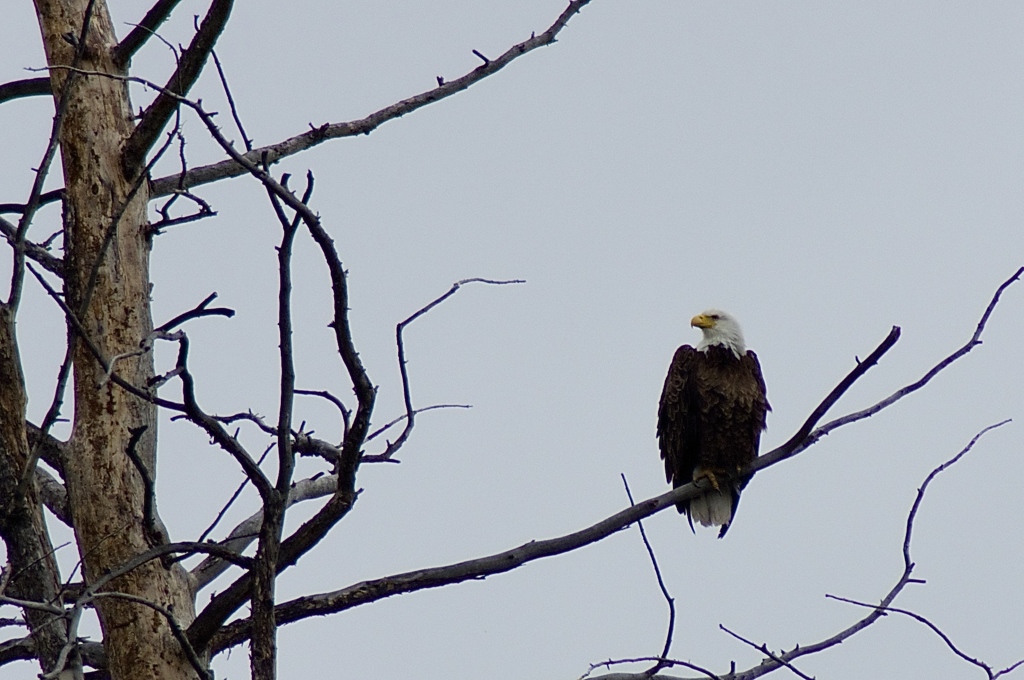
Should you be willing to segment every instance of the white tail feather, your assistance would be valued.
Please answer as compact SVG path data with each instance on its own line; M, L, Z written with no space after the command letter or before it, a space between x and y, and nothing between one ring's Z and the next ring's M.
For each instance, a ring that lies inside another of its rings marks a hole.
M712 490L690 501L689 507L691 519L703 526L722 526L730 523L732 516L732 497L723 492Z

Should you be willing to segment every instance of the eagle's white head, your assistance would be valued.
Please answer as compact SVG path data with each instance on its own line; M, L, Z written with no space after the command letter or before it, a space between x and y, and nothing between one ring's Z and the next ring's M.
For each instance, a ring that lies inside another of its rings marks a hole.
M709 309L691 319L691 326L698 328L702 331L703 336L696 349L700 351L707 351L707 348L713 345L720 345L732 351L738 359L746 353L745 343L741 329L736 319L726 312L715 309Z

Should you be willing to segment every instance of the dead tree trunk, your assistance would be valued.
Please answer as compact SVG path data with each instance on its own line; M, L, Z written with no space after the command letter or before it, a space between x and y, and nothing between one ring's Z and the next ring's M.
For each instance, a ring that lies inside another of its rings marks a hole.
M88 19L89 0L36 0L36 7L49 64L55 103L66 112L59 137L65 181L65 291L67 304L78 321L74 360L74 423L65 475L78 545L88 583L162 540L155 516L143 518L147 491L142 472L127 455L132 446L151 480L155 474L156 407L108 379L108 369L144 392L153 373L152 353L138 351L151 332L147 187L138 167L125 167L121 152L134 127L126 82L94 73L122 75L111 54L117 43L105 1L94 0ZM115 680L140 677L182 678L195 676L162 613L116 595L97 599L111 677ZM183 627L194 619L193 593L186 574L178 565L166 566L156 559L113 581L107 590L142 598L171 610ZM78 70L68 70L79 51Z

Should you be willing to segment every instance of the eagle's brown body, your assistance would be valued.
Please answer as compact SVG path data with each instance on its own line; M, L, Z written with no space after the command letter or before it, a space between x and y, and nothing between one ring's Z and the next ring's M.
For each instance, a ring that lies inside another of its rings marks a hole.
M712 345L699 350L685 344L676 351L666 379L659 407L657 434L668 481L677 487L705 477L712 487L702 497L678 503L679 513L686 513L691 524L696 520L703 525L721 525L720 538L727 530L746 479L736 479L736 473L757 457L761 432L766 428L766 416L770 408L766 398L766 390L757 356L749 350L738 356L732 349L719 345Z

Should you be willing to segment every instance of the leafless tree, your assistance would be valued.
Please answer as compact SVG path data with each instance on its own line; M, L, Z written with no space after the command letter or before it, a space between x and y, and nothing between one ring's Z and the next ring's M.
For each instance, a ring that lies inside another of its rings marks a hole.
M405 327L470 283L501 285L515 282L467 278L396 326L405 411L403 416L374 429L375 385L359 358L348 313L347 275L338 248L313 207L314 178L308 175L300 192L271 170L276 162L329 140L370 133L383 124L468 88L537 48L549 45L590 0L572 0L548 27L491 59L476 51L481 63L469 73L356 120L325 124L270 145L254 149L232 104L233 118L244 152L189 93L210 59L231 14L232 0L212 0L189 45L176 55L176 70L159 83L132 71L131 60L175 10L179 0L158 0L127 35L118 41L105 0L35 0L48 67L37 77L0 85L0 103L34 95L54 101L53 127L28 198L1 206L0 226L13 258L12 277L0 313L0 531L8 556L0 586L0 604L22 612L0 623L25 631L0 643L0 664L35 658L45 678L82 677L88 673L112 677L206 678L211 657L248 642L254 679L275 678L277 627L312 616L335 613L392 596L500 573L593 543L699 492L693 485L640 502L581 531L464 562L383 577L281 603L275 596L276 578L314 548L353 509L361 465L393 460L417 422L402 345ZM212 306L214 295L156 328L151 320L149 258L155 237L170 226L211 217L215 211L195 190L204 185L244 174L265 187L271 212L279 222L277 323L281 380L277 416L269 422L249 412L227 415L210 414L199 402L189 359L188 321L209 315L231 316L233 310ZM221 540L172 541L159 516L155 482L158 408L191 422L238 464L261 501L260 509ZM293 365L292 252L297 238L315 242L330 273L335 345L354 396L297 390ZM68 329L67 351L41 424L26 421L26 389L15 328L25 286L39 285L62 310ZM836 428L859 421L923 387L939 372L975 347L1001 293L1023 273L1019 270L999 288L969 341L914 383L867 409L820 424L835 401L897 342L898 328L850 372L786 443L758 459L744 474L750 474L799 454ZM754 678L782 667L804 677L794 665L800 657L825 650L893 611L916 617L892 603L911 578L910 535L923 487L907 524L904 572L891 592L874 605L854 625L818 643L778 653L734 635L766 654L758 667L721 675L670 658L671 624L664 649L647 672L604 677L658 677L667 666L687 666L702 677ZM341 442L323 441L293 421L293 401L301 393L317 395L335 405L345 426ZM193 116L223 151L223 161L200 167L186 165L179 121ZM60 573L47 527L43 507L74 531L82 575ZM275 474L266 473L262 458L238 437L236 423L259 429L273 445ZM42 207L58 201L63 205L63 227L55 238L37 239L36 216ZM69 382L74 395L73 437L61 442L50 433L63 411ZM286 536L283 522L290 507L315 500L320 503L312 517ZM102 642L82 642L77 630L85 609L95 609L103 630ZM198 612L197 595L232 567L240 572ZM159 157L179 150L183 169L170 177L150 176ZM177 346L173 369L157 374L152 349L160 342ZM318 456L325 469L313 477L295 479L296 456ZM155 96L137 116L129 99L129 83L144 84ZM59 154L65 180L63 190L43 192L44 182ZM947 638L950 648L994 677L1001 673L965 655ZM387 432L393 438L375 454L366 445ZM199 565L186 571L182 557L206 555Z

